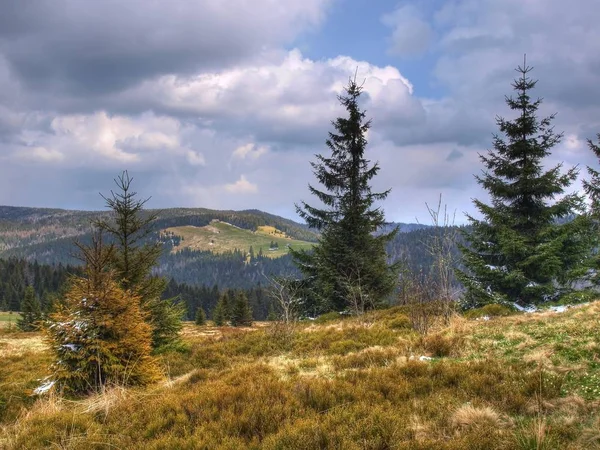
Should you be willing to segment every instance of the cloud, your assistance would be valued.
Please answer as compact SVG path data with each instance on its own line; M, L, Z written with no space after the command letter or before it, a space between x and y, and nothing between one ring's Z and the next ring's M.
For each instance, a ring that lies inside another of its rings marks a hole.
M255 184L248 181L244 175L241 175L239 180L234 183L224 185L224 189L230 193L243 194L254 194L258 193L258 186Z
M28 149L22 149L18 152L16 156L23 159L38 162L55 162L64 160L65 157L64 154L57 150L37 146L39 147L32 147Z
M249 143L238 147L233 151L232 158L241 160L248 159L254 160L259 158L268 152L268 148L265 146L257 146L253 143Z
M399 7L391 13L384 15L381 20L383 24L393 29L390 39L388 51L391 55L403 56L417 56L427 51L430 47L433 36L433 31L429 23L423 19L419 10L411 4L407 4Z
M525 52L539 82L534 94L544 97L541 114L557 112L556 131L566 131L563 143L556 147L548 163L597 164L584 141L600 131L600 28L600 13L593 0L580 0L581 8L567 8L558 0L531 1L455 0L447 2L403 3L381 19L380 11L363 11L388 34L389 40L365 41L365 49L388 46L391 52L360 58L353 54L325 54L316 59L293 48L302 34L318 32L332 0L230 2L226 5L215 0L181 1L108 0L101 5L73 0L28 0L29 8L6 6L0 19L0 203L102 208L98 193L111 188L111 178L127 167L136 178L141 195L152 195L152 207L201 206L224 209L260 208L295 218L294 202L310 200L307 184L314 181L309 163L315 153L328 153L324 142L332 128L331 121L345 112L335 98L355 73L365 88L361 103L372 120L367 157L380 163L381 170L375 181L377 190L394 189L383 206L391 219L411 220L425 212L424 201L435 202L442 191L451 208L471 209L470 199L484 195L471 176L482 168L477 155L490 147L496 116L514 117L503 101ZM405 58L423 56L411 66ZM13 185L27 185L15 194Z
M461 159L464 155L463 153L456 149L452 149L452 150L448 155L445 160L449 162L452 162Z
M11 68L28 89L77 94L104 94L121 90L144 79L169 73L189 73L233 65L253 57L265 48L276 48L290 41L300 33L319 26L331 0L292 0L282 3L276 0L231 0L226 3L215 0L160 0L149 2L142 0L108 0L101 2L88 2L77 0L30 0L27 7L6 5L0 18L0 52L4 54Z

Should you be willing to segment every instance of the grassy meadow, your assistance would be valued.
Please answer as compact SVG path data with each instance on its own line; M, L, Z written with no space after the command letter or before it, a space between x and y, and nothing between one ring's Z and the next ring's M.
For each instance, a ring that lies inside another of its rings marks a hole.
M273 258L280 257L289 253L288 244L295 249L308 249L313 247L314 243L293 239L274 227L260 226L255 232L234 226L225 222L213 221L211 224L203 227L185 226L167 228L165 231L183 238L179 246L174 248L174 252L186 248L195 250L210 251L217 254L236 250L248 251L251 246L256 255L261 249L264 255ZM279 249L270 249L271 242L277 242Z
M184 326L181 347L159 355L164 374L163 382L144 389L112 388L89 398L61 398L56 392L41 396L31 394L48 372L51 360L39 333L0 332L0 448L17 449L57 448L62 449L389 449L600 449L600 301L558 313L547 312L477 320L456 316L448 323L436 322L425 337L414 332L404 307L372 312L361 318L322 317L311 323L301 323L292 335L272 323L244 329Z
M19 313L1 312L0 313L0 328L10 326L16 326L16 322L20 317Z

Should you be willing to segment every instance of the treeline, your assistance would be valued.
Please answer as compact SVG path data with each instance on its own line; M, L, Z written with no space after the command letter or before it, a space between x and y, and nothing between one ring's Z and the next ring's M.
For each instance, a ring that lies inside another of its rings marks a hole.
M249 261L246 251L238 250L221 254L214 254L209 251L197 251L186 249L172 254L166 246L157 266L154 270L154 274L172 280L168 286L166 295L173 297L181 293L187 307L187 318L191 321L198 305L202 305L209 316L216 303L218 296L210 296L206 292L217 286L222 290L233 289L247 292L256 320L263 320L268 313L263 301L258 299L254 301L254 290L262 290L268 278L274 275L284 275L299 276L299 271L289 254L278 258L255 255ZM18 311L27 286L32 285L44 309L48 306L50 294L56 293L69 275L80 272L80 267L63 263L53 264L48 263L54 258L44 258L42 253L33 253L44 262L13 257L0 261L0 309ZM430 271L435 262L435 257L428 250L428 243L435 237L437 230L434 226L403 233L398 233L386 247L389 262L401 261L406 271L426 277L436 275ZM71 258L74 253L72 239L65 239L57 249L64 249L63 255L66 259ZM454 261L460 261L460 253L457 246L453 246ZM459 237L459 243L463 240Z
M21 311L27 287L31 286L41 305L42 311L47 312L52 309L53 302L60 297L66 282L71 275L82 275L81 267L57 265L47 265L16 258L10 258L6 260L0 260L0 311ZM219 297L223 294L242 292L248 300L254 320L265 320L269 313L270 303L264 284L266 280L248 288L220 289L218 284L208 285L191 285L171 279L162 295L161 299L177 298L179 302L184 304L186 309L184 320L194 320L197 309L202 307L210 320Z
M214 254L209 251L196 251L188 249L184 249L176 253L164 252L154 272L155 274L169 278L173 278L179 283L184 283L190 285L218 285L224 288L243 289L250 289L260 283L264 284L271 275L298 275L299 271L289 256L285 255L278 258L272 258L256 255L252 258L248 258L246 251L237 250L221 254Z
M201 308L205 312L208 319L214 319L213 315L220 298L224 295L231 299L232 305L237 295L241 293L247 300L254 320L265 321L272 310L272 301L269 296L266 287L260 283L256 286L248 289L230 289L220 290L218 285L208 286L207 285L195 286L181 283L177 283L174 279L170 280L163 294L163 298L177 297L185 304L186 308L185 320L195 320L198 309Z
M30 262L23 259L11 258L5 260L0 260L0 310L9 311L20 311L27 287L32 286L44 310L48 310L54 297L60 290L70 275L81 272L80 268L60 264L55 266L40 264L36 261Z

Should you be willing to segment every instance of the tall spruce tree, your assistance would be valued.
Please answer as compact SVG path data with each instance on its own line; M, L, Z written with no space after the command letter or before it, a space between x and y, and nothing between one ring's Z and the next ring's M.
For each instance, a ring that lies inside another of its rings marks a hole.
M23 331L34 331L39 330L42 319L42 311L40 302L34 290L33 286L28 286L25 291L23 300L21 304L21 317L17 322L17 327Z
M497 122L500 132L505 136L494 135L493 149L480 156L485 168L482 176L476 176L478 183L486 189L491 199L490 205L476 198L473 202L483 217L480 221L468 215L473 230L465 234L468 245L461 248L466 269L458 274L466 289L464 307L475 307L487 303L512 301L524 304L538 304L568 291L567 283L575 274L588 249L584 231L580 220L570 220L573 214L582 208L582 198L575 194L564 195L565 191L578 176L575 167L562 174L560 164L548 170L543 169L543 159L550 155L551 149L560 142L562 135L554 133L551 124L555 114L539 120L536 114L542 99L532 100L528 92L538 83L529 78L530 67L525 64L516 68L521 76L512 83L517 97L507 97L506 102L510 109L519 114L513 121L498 117Z
M366 134L372 122L365 120L365 112L361 110L358 102L363 88L351 79L343 94L337 97L349 115L332 122L335 132L330 132L326 144L331 152L330 156L316 155L317 161L311 163L318 182L323 186L322 190L309 185L309 191L322 203L323 207L310 206L305 202L295 206L298 214L310 227L320 231L319 243L311 252L291 250L295 262L306 277L312 295L321 311L342 310L351 306L349 293L359 287L369 308L384 299L394 290L397 276L397 265L387 265L385 245L397 232L375 235L385 223L383 210L374 206L375 202L385 199L390 191L373 193L369 183L379 170L378 163L372 164L364 157L367 144Z
M597 248L600 241L600 172L588 166L587 169L590 179L583 181L584 189L589 198L590 202L588 213L588 217L590 221L590 228L592 232L591 238L593 243L592 245ZM596 252L591 258L590 265L593 270L592 282L596 285L600 285L600 253ZM597 136L599 144L595 144L592 140L588 140L588 147L600 161L600 132Z
M144 206L148 199L140 200L136 198L137 193L131 190L132 179L126 170L115 180L118 190L115 194L112 190L110 197L104 197L107 207L113 211L113 220L99 220L95 222L97 228L108 233L116 241L110 268L115 272L116 278L122 288L135 294L141 298L141 305L152 328L152 344L155 349L175 341L182 326L181 320L184 314L184 306L175 302L175 299L161 299L161 295L167 284L167 280L152 275L151 270L158 262L162 249L159 242L150 242L149 238L152 232L152 223L157 219L157 214L144 211Z

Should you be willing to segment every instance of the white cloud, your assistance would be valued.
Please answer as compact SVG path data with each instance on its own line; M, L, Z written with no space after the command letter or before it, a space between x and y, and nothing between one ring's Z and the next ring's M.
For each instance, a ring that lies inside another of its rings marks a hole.
M470 198L482 195L472 176L482 168L476 154L490 147L496 114L512 117L503 100L525 51L540 83L534 94L544 97L543 114L558 111L556 131L565 131L564 143L555 149L551 162L597 164L584 141L600 130L600 28L600 11L591 0L579 0L581 8L567 8L558 0L529 1L459 0L447 2L430 14L433 2L404 4L382 19L388 27L390 51L401 57L428 53L423 66L434 65L432 76L408 80L402 72L405 62L395 67L340 54L317 60L285 47L296 37L320 25L330 0L234 2L167 0L148 3L142 0L107 1L102 7L85 5L75 0L58 0L58 7L47 10L20 8L0 18L0 203L43 204L64 207L75 195L81 207L96 205L97 192L109 189L113 175L128 167L142 184L138 192L153 196L154 206L202 206L225 209L254 207L294 216L293 202L310 199L306 185L312 178L309 162L315 153L328 153L324 142L335 118L344 113L336 98L358 67L357 79L364 84L363 106L373 120L366 157L382 164L376 189L394 188L384 207L390 218L408 220L425 215L424 201L434 202L442 191L450 206L470 210ZM430 82L444 95L423 99L414 94L425 90ZM28 177L28 190L14 194L6 187ZM13 47L6 46L8 25L13 32ZM68 51L71 42L78 42L77 50ZM67 14L82 20L65 21Z
M203 155L203 154L193 150L188 150L186 154L188 162L192 165L197 166L204 166L206 163L205 159Z
M268 148L265 146L258 146L254 143L250 143L237 147L232 154L232 158L241 160L248 159L255 160L259 158L268 152Z
M258 193L258 185L250 182L246 179L245 175L241 175L239 179L235 183L229 184L225 184L224 187L225 190L230 193L241 194L254 194Z
M19 150L16 155L19 158L36 162L42 163L46 163L62 161L65 157L64 154L57 150L45 148L46 147L36 146L38 147L24 148Z

